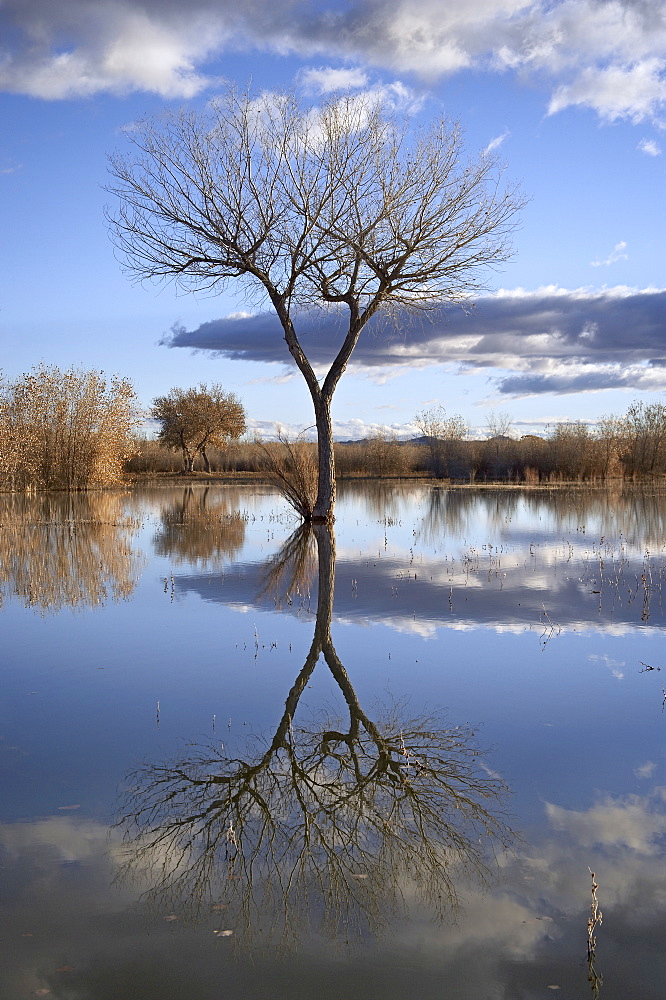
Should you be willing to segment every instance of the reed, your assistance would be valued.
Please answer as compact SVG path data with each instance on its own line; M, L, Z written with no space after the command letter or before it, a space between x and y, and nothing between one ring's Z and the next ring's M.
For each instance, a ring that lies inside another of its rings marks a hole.
M317 495L318 477L317 454L316 445L299 438L292 440L279 428L276 442L256 442L260 450L260 459L263 471L271 483L277 487L279 491L300 517L307 520L311 518Z

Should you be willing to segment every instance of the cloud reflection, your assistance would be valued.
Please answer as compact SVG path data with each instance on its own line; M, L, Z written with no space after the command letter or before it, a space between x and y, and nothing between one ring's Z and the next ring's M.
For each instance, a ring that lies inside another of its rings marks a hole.
M415 523L411 547L387 545L378 551L370 549L371 543L343 550L338 558L335 615L338 620L381 623L405 632L429 635L439 627L459 629L485 627L501 630L598 629L621 631L638 626L664 627L666 611L662 597L666 564L664 507L661 498L648 491L613 494L564 491L458 491L420 487L411 490L341 491L343 498L366 505L370 515L380 513L385 532L404 517ZM178 589L245 609L271 599L262 589L259 564L239 561L226 568L224 581L187 572L178 575ZM300 612L301 603L285 603L282 610ZM620 664L608 664L618 677ZM419 511L415 519L410 503Z
M51 817L35 821L0 825L3 901L12 908L12 923L3 922L3 939L14 946L7 948L0 979L7 996L29 994L39 988L51 988L56 997L65 989L101 999L136 995L137 983L177 1000L189 1000L194 995L213 995L222 970L230 996L256 996L269 980L279 995L307 994L316 981L318 997L333 1000L371 972L373 984L387 1000L401 1000L416 983L420 990L436 989L443 981L456 1000L544 993L549 985L559 985L563 995L586 995L585 941L590 899L588 865L597 873L598 894L605 920L597 932L598 963L610 995L661 1000L663 986L659 960L666 931L666 877L657 847L664 820L664 791L657 786L644 796L602 796L587 808L550 810L553 821L532 843L505 857L503 884L491 894L469 885L455 924L433 922L431 912L415 900L411 922L396 921L387 937L358 952L346 950L344 961L319 939L284 960L259 949L247 960L239 953L232 964L227 956L235 938L220 939L212 929L232 926L229 910L211 910L198 930L164 917L178 915L172 910L151 911L133 899L147 887L146 873L138 873L138 884L109 893L108 878L122 860L104 825L82 817ZM646 841L626 835L644 822L653 830ZM71 965L66 982L56 968Z

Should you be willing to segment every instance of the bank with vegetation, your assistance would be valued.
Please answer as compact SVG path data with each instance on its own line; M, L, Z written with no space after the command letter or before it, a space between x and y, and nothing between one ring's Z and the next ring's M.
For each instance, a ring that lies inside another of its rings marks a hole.
M565 483L596 483L612 480L636 481L666 477L666 405L633 403L624 415L603 417L594 426L581 422L556 424L548 434L515 436L510 433L490 434L481 440L470 437L463 422L453 420L447 437L445 428L419 425L432 433L407 440L383 432L360 441L336 442L334 446L336 472L339 479L362 477L381 478L418 477L442 479L460 483L508 483L534 485ZM308 466L316 466L316 443L301 441L263 442L239 440L222 449L212 449L209 456L209 472L220 475L267 475L273 466L287 463L305 475ZM126 467L128 474L142 476L176 474L183 468L178 455L155 439L137 441L137 451ZM203 462L192 469L203 469Z
M248 438L246 415L241 401L217 384L174 390L155 400L148 414L140 408L131 381L116 376L107 380L103 372L39 365L13 382L0 383L0 489L5 491L80 490L114 487L147 478L159 479L175 475L258 479L275 484L294 508L306 518L317 491L317 443L279 435L274 442ZM336 442L333 448L337 478L433 478L456 483L544 485L564 483L601 483L609 480L652 481L666 477L666 404L634 402L622 416L606 416L594 423L557 423L549 434L513 436L509 419L490 421L484 439L474 439L460 416L447 417L441 406L415 416L420 435L408 440L383 432L361 441ZM141 437L140 429L149 415L156 425L156 437Z

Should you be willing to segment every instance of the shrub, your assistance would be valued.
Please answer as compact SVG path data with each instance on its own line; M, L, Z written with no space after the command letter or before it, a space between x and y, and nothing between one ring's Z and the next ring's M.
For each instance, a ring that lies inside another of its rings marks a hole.
M4 488L13 490L54 489L80 489L112 485L121 481L124 465L136 447L133 433L140 419L135 392L129 381L114 375L107 384L103 372L71 368L66 371L42 364L12 382L0 385L0 480Z

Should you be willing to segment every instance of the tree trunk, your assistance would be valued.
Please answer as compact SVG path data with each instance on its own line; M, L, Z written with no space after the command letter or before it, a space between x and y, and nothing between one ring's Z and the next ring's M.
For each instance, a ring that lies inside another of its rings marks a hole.
M320 395L318 399L314 399L318 445L318 489L316 501L312 513L311 520L316 523L329 522L334 521L334 511L336 488L332 425L330 410L330 400Z
M331 365L322 386L319 381L297 338L285 299L272 289L271 299L282 324L288 348L308 386L314 406L318 441L318 488L316 501L309 520L316 523L331 523L334 519L335 494L336 490L332 427L330 409L333 393L346 367L363 327L377 309L381 301L381 295L377 294L374 301L360 314L357 301L351 297L332 298L327 301L345 301L350 308L350 326L344 341Z
M206 451L205 446L201 446L200 451L204 465L204 470L207 474L211 472L211 468L209 460Z

